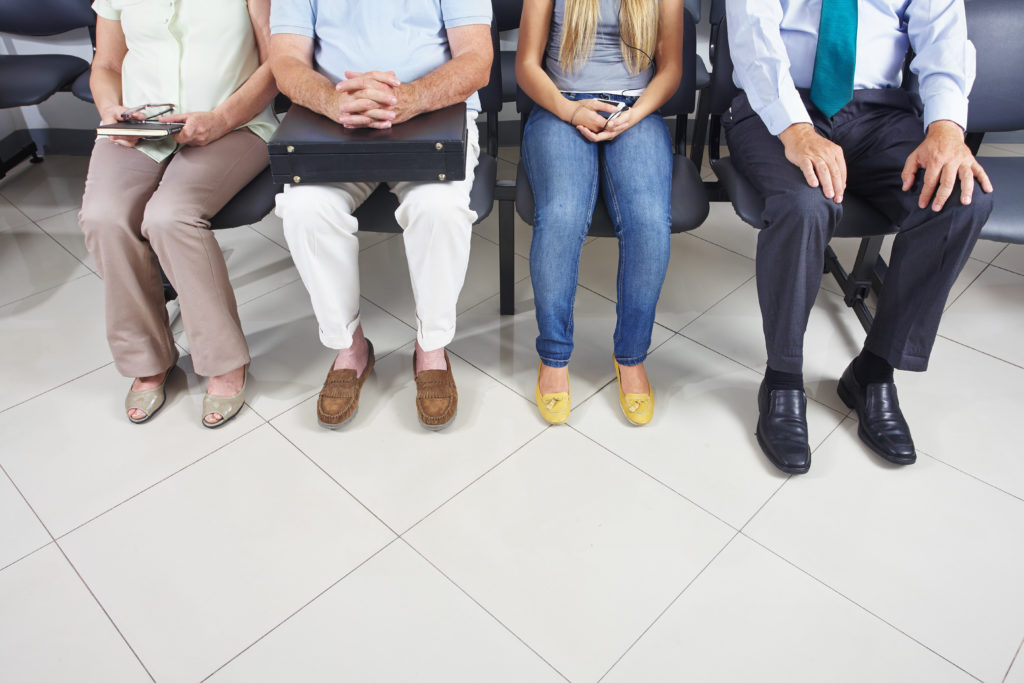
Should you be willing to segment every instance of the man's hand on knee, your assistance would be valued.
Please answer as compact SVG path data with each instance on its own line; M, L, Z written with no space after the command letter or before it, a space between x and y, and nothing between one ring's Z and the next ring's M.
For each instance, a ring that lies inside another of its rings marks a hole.
M847 171L842 148L817 133L810 123L795 123L779 134L779 139L784 143L786 159L801 169L809 186L822 188L824 196L838 203L842 203L846 185Z
M925 139L909 156L901 175L903 183L902 190L907 191L913 186L915 177L919 169L924 169L924 181L918 204L923 209L932 201L932 210L937 212L941 210L952 193L957 177L961 182L961 203L967 205L971 203L976 178L984 192L992 192L993 188L988 176L965 144L963 131L958 124L947 120L939 120L930 124Z

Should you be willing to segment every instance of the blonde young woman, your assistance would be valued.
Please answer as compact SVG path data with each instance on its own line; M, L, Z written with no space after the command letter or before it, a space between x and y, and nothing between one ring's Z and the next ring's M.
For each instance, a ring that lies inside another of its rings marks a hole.
M523 131L522 156L536 204L530 264L539 334L536 345L540 360L536 398L542 417L556 425L568 420L571 404L568 366L573 346L573 306L580 255L599 192L613 220L619 244L617 323L614 335L614 359L624 416L635 425L647 424L653 416L653 392L643 367L649 345L657 302L669 259L671 167L671 139L658 110L677 90L681 73L683 0L526 0L523 7L516 64L517 82L536 104Z
M268 63L270 0L224 2L132 0L95 0L97 45L89 84L103 124L116 122L124 111L145 105L175 105L160 121L184 124L173 139L101 138L95 144L86 181L80 220L89 251L94 256L105 284L107 337L119 373L134 380L124 403L128 419L136 424L149 420L164 403L166 378L178 359L163 299L159 265L176 288L195 371L210 378L201 418L204 427L219 427L235 416L243 404L246 370L250 359L223 257L207 220L267 165L266 143L277 124L268 106L276 91ZM147 106L142 113L157 115L166 106Z

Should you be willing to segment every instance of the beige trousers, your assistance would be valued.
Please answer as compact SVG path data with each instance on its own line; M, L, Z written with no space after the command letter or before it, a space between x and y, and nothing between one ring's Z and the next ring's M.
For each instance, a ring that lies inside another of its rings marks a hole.
M87 247L96 262L105 284L107 338L119 373L127 377L153 376L167 369L174 359L174 344L164 303L159 265L178 293L181 315L190 346L195 372L205 376L222 375L250 361L223 255L210 229L209 219L268 164L266 143L248 130L237 130L204 147L185 147L159 164L136 149L124 147L102 138L95 145L88 170L80 218Z

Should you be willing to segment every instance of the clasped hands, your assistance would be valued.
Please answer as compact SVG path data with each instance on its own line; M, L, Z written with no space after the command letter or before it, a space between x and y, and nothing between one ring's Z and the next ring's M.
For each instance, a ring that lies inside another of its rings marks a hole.
M616 106L591 98L574 101L569 100L568 104L572 106L571 113L567 121L577 129L583 137L592 142L599 142L613 139L632 125L631 110L627 108L621 111L619 115L611 120L597 112L604 112L609 115L617 110Z
M931 203L932 210L939 212L951 195L958 177L961 184L960 202L965 206L971 203L976 179L985 193L993 192L993 188L988 176L965 144L962 129L953 121L939 120L930 124L925 139L908 157L901 174L902 190L907 191L912 188L918 171L924 169L923 185L918 200L918 206L923 209ZM847 171L842 148L817 133L810 123L798 123L787 128L778 136L784 145L786 158L801 170L809 186L822 188L824 196L838 203L842 202L846 187Z
M345 79L335 84L335 119L346 128L368 128L385 129L411 118L412 112L404 92L402 84L393 71L375 71L363 72L345 71Z

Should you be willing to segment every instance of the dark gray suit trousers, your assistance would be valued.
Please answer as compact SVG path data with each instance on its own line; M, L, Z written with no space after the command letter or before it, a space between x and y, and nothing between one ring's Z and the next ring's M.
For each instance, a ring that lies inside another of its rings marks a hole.
M959 182L941 212L916 206L924 179L921 171L912 190L902 191L901 173L908 156L924 139L923 122L903 89L856 90L852 101L829 120L810 103L808 93L801 91L817 132L842 147L848 171L846 192L868 202L899 226L875 319L864 346L901 370L925 371L948 293L971 252L991 209L991 196L976 187L971 205L961 205ZM824 267L824 250L842 215L842 206L823 196L822 189L809 187L800 169L786 159L782 142L769 132L741 92L723 119L731 157L739 170L760 191L765 200L764 223L758 237L756 264L757 287L770 368L785 372L802 372L804 336L810 311L818 291Z

